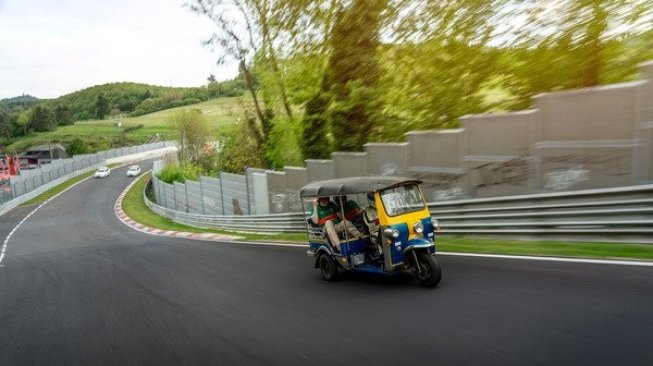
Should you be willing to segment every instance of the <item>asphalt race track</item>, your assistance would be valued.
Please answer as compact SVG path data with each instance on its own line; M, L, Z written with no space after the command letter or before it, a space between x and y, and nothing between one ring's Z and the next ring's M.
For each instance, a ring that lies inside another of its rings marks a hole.
M409 276L382 278L350 275L335 283L323 282L302 248L208 242L149 236L126 227L114 216L114 200L133 178L126 178L124 167L107 178L87 180L42 207L10 237L0 271L0 365L480 365L653 365L653 267L586 264L488 258L440 256L444 274L442 283L436 290L422 288ZM23 217L36 207L18 209L0 217L0 243Z

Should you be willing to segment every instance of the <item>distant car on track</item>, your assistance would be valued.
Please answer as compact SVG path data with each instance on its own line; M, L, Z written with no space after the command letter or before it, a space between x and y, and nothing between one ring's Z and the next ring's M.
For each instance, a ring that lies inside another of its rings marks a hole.
M141 170L140 166L136 165L131 165L133 166L130 166L126 174L127 177L136 177L141 174Z
M97 178L104 178L109 176L111 172L111 169L105 166L101 166L103 167L99 167L95 173L94 177Z

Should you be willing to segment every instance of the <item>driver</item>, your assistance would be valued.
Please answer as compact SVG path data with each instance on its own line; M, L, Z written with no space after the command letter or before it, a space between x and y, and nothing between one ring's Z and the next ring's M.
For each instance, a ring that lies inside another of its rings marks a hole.
M376 207L374 195L372 192L367 195L369 205L363 212L364 221L368 228L372 238L377 239L379 232L380 227L378 215Z
M324 225L327 234L336 251L340 252L340 240L338 237L337 233L346 230L351 236L360 236L361 234L357 228L349 221L345 219L341 220L338 214L338 206L330 200L329 197L319 197L318 199L313 201L313 206L310 211L311 219L314 224L319 225Z

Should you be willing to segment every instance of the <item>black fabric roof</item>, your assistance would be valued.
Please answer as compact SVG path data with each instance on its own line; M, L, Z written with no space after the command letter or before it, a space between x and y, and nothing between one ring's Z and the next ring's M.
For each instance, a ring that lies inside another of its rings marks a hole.
M309 196L326 196L372 192L378 191L398 185L410 183L419 184L421 181L409 178L386 176L371 176L369 177L353 177L319 181L308 184L301 188L300 195L304 197Z

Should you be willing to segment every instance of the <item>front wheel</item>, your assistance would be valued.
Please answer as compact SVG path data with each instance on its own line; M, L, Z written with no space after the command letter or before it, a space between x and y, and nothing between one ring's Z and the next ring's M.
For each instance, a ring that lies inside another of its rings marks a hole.
M414 269L416 272L416 276L420 284L424 286L431 287L436 287L441 279L441 268L436 258L428 253L422 252L417 255L417 262L419 265L419 270L417 269L417 265Z
M333 259L332 257L326 254L321 254L319 260L319 265L320 271L322 278L326 281L333 281L337 279L338 273L337 263Z

